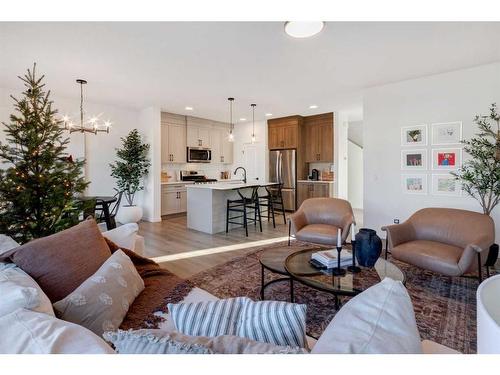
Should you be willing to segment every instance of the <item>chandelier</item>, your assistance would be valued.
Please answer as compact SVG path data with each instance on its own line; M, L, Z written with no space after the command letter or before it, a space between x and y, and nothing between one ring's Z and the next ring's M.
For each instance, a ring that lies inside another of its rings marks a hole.
M83 85L87 84L87 81L82 79L77 79L76 81L80 86L80 119L79 124L75 124L68 116L64 116L62 119L65 129L71 133L75 132L88 133L92 133L96 134L100 132L108 133L111 125L111 121L100 122L98 116L92 116L87 122L84 117L83 102Z

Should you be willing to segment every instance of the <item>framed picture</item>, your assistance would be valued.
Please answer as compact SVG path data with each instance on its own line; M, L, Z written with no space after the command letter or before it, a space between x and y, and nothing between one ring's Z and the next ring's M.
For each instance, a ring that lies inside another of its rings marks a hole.
M458 196L462 196L462 190L460 182L455 179L455 177L450 174L432 174L432 195Z
M462 148L452 148L448 149L432 149L432 170L452 170L456 169L460 167L462 162Z
M460 144L462 139L462 122L451 122L447 123L436 123L431 125L432 129L432 145Z
M423 146L427 145L427 125L424 124L420 125L405 127L401 128L401 146Z
M401 169L408 170L427 170L427 149L410 149L408 150L401 150Z
M412 194L427 195L427 174L403 174L402 177L402 188L404 193L408 194Z

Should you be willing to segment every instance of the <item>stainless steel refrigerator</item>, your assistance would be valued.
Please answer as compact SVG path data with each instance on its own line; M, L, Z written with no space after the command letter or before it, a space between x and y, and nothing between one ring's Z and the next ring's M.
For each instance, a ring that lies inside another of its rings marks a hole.
M278 182L282 184L282 192L285 210L294 211L296 210L296 194L297 178L296 167L297 163L296 158L296 150L292 149L288 149L284 150L270 151L269 160L269 182Z

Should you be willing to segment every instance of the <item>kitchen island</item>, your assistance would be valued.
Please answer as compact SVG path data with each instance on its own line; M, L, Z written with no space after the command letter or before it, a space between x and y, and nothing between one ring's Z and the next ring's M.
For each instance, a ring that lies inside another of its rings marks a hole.
M199 231L212 234L224 232L226 228L226 205L228 199L240 199L239 192L245 196L250 197L254 188L258 186L263 189L268 186L278 185L276 182L270 182L250 181L245 183L242 181L230 181L226 182L221 182L206 184L195 184L187 186L187 227Z

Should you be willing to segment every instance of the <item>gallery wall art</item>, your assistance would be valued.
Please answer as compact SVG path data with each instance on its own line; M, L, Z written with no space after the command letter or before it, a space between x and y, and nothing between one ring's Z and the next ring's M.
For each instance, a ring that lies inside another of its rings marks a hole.
M462 150L461 146L462 136L462 122L458 121L449 122L432 123L429 130L426 124L401 127L401 170L405 172L401 176L402 193L426 195L429 191L432 195L462 196L461 184L448 172L460 168L462 164ZM431 189L428 189L428 170L434 171L430 176Z
M427 125L422 124L420 125L404 127L401 130L401 146L427 146Z

